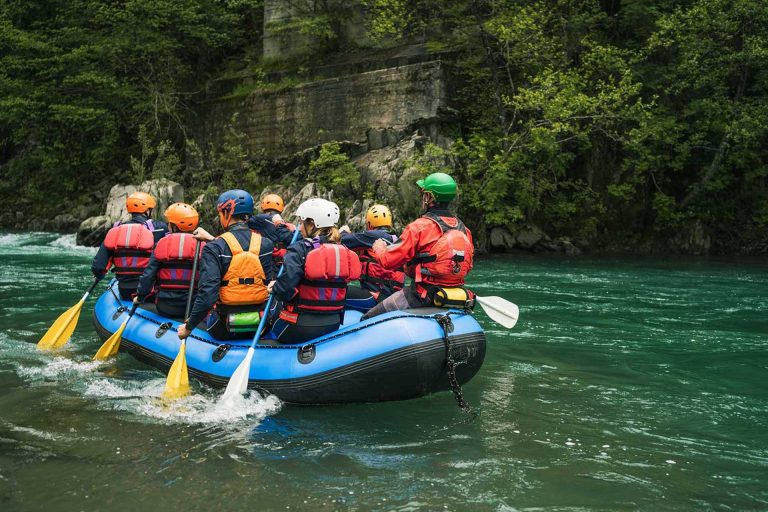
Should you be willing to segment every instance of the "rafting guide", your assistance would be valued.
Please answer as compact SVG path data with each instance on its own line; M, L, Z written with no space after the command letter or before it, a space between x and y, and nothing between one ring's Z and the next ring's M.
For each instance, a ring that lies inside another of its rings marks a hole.
M81 301L57 320L37 345L42 349L59 348L72 334L83 302L110 268L115 275L94 306L94 320L98 333L105 341L94 358L103 361L123 350L163 370L169 370L164 397L177 398L189 394L189 371L199 380L215 387L225 386L224 400L230 400L250 388L275 395L286 403L325 404L408 399L443 390L452 390L460 407L469 410L460 388L479 371L485 355L485 335L470 312L478 302L492 319L510 329L517 322L518 307L498 297L479 297L464 286L472 267L474 251L471 232L447 209L459 190L452 176L435 172L418 181L424 214L408 225L399 237L391 232L394 217L386 205L373 205L366 211L366 232L352 233L345 225L339 230L340 211L337 204L324 198L310 198L295 208L295 225L282 219L285 207L282 197L270 193L260 201L261 213L254 214L254 199L248 191L237 189L222 192L215 205L221 234L215 237L199 226L199 213L186 203L171 204L164 213L168 224L150 220L157 201L142 191L130 195L125 201L132 220L114 225L92 262L96 280ZM349 285L360 279L360 287Z

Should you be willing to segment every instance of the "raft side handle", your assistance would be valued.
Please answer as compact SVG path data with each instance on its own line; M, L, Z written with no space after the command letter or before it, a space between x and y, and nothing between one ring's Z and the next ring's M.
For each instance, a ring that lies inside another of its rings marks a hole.
M162 337L172 326L171 322L167 322L160 324L154 336L158 339Z
M297 357L298 361L302 364L308 364L312 362L315 358L316 353L316 349L314 344L308 344L300 347L297 351Z
M212 355L212 361L215 363L221 361L230 349L232 345L224 344L220 344L217 348Z

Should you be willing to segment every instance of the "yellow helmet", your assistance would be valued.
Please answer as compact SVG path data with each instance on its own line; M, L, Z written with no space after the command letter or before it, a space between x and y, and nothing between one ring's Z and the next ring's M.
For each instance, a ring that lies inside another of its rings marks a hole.
M156 200L152 195L142 192L134 192L127 197L126 202L127 211L130 213L144 213L148 209L156 207Z
M192 232L197 228L199 220L198 212L191 206L185 203L173 203L165 210L165 216L168 222L176 226L181 232Z
M269 210L275 210L279 213L282 213L284 209L284 201L279 195L275 194L267 194L261 201L260 207L263 212Z
M371 228L386 227L392 227L392 214L388 207L380 204L374 204L366 211L366 222Z

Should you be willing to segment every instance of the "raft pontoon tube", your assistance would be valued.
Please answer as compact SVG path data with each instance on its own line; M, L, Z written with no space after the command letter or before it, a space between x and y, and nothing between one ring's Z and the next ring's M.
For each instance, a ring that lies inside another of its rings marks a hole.
M434 308L423 308L389 313L360 322L361 312L346 310L343 326L337 331L300 344L280 344L271 340L261 340L252 361L248 387L273 394L286 403L317 404L371 402L410 399L450 389L446 367L447 350L443 326L445 324L454 360L459 363L456 372L458 382L465 385L479 370L485 357L485 335L476 320L467 312ZM167 372L178 352L180 344L176 329L179 324L148 309L138 308L123 333L121 348L140 360ZM213 338L204 330L196 328L186 342L186 358L190 375L212 386L224 387L245 356L251 340L220 341ZM132 303L119 299L115 290L107 289L99 298L94 309L94 325L103 341L117 330L124 320Z

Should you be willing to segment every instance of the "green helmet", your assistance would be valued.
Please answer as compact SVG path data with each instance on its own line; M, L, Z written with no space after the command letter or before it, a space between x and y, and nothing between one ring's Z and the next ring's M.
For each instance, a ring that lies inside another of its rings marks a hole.
M457 191L457 185L454 179L448 174L438 172L429 175L425 178L417 181L416 184L424 191L432 192L435 198L439 202L448 202L455 198Z

